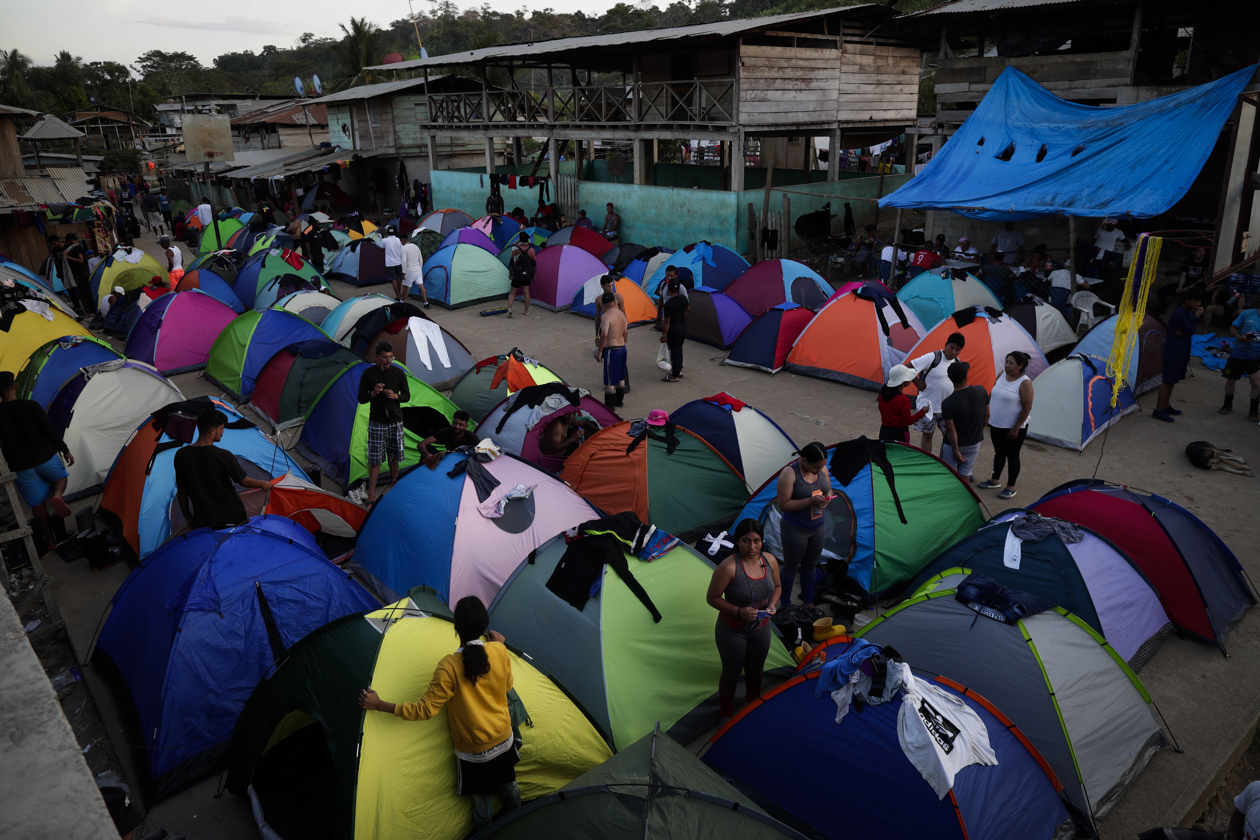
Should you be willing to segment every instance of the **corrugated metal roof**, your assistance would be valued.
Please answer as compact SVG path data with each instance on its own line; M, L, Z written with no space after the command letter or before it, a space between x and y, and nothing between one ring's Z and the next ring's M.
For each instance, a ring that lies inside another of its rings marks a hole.
M233 179L268 178L285 176L318 170L335 161L346 160L356 156L362 158L372 157L382 153L374 150L338 151L312 156L307 149L302 156L231 172L228 176Z
M309 149L305 150L287 149L248 150L234 151L234 161L216 161L211 164L211 172L221 172L283 161L297 155L309 153ZM173 155L169 164L171 170L201 169L204 165L204 161L190 161L183 155L177 156ZM182 156L184 160L177 160Z
M309 124L315 126L327 125L327 106L315 104L311 101L292 100L292 101L245 113L231 120L232 127L256 124L275 124L305 126L309 114Z
M351 101L358 101L395 93L425 84L425 79L408 79L389 82L358 86L312 100L308 102L326 104ZM403 68L403 64L386 65L391 69ZM430 82L443 78L443 76L429 76Z
M902 20L920 20L930 17L970 13L982 13L1057 5L1080 2L1086 0L952 0L952 1L917 12L901 16Z
M52 140L81 138L87 135L51 114L46 114L32 128L20 136L21 139L34 140Z
M584 36L485 48L464 53L443 55L368 68L379 70L402 70L470 64L499 59L521 59L568 51L623 46L684 38L736 35L748 31L770 28L784 24L817 18L836 13L850 13L856 10L876 8L875 4L864 4L800 13L722 21L677 27L631 31L606 35Z
M17 116L39 116L41 112L16 107L14 106L0 104L0 115Z
M89 191L88 180L82 169L75 167L55 170L50 177L32 175L15 178L0 178L0 208L9 210L20 209L34 209L43 204L59 204L70 203L83 196Z

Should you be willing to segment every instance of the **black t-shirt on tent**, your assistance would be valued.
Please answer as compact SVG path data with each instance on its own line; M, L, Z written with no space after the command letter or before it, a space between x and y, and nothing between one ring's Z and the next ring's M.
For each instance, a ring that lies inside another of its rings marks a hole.
M685 338L686 334L686 313L689 307L689 302L686 296L680 293L667 299L663 306L663 317L669 320L669 331L666 338L675 340Z
M180 448L173 459L177 488L186 494L190 503L192 520L189 524L191 528L211 527L218 528L242 524L248 516L233 483L239 483L248 476L234 454L214 446L190 446Z

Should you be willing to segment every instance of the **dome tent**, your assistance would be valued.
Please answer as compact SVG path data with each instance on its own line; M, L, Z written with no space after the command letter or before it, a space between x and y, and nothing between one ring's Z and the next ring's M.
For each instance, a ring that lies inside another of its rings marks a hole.
M336 342L348 346L351 341L350 336L360 318L372 311L396 303L394 299L382 294L366 294L348 298L324 318L320 325L321 329ZM388 317L387 322L396 319Z
M383 305L364 306L357 310L363 314L349 313L355 320L343 319L338 326L338 332L342 334L339 343L371 360L375 358L375 346L381 340L386 340L395 345L396 360L405 364L406 346L399 346L399 334L411 317L426 321L431 321L423 309L408 301L386 300Z
M829 838L914 837L953 840L982 837L1009 840L1052 840L1069 819L1057 778L1020 730L989 700L942 676L933 685L961 699L981 720L998 765L969 764L958 771L946 796L938 796L899 744L898 722L905 700L863 707L861 714L850 713L836 724L836 704L829 695L816 696L820 669L800 673L745 707L713 737L703 760L730 779L776 804ZM847 767L861 767L861 794L845 798L842 806L834 799L834 774ZM853 641L840 635L826 645L827 652L846 650ZM782 772L783 766L798 762L817 771L803 774Z
M130 358L153 365L165 376L203 369L211 347L219 335L237 316L230 307L210 295L197 290L165 294L151 302L136 322L127 339L124 352Z
M478 247L497 257L501 250L489 236L480 230L473 227L466 227L453 230L444 237L440 245L439 249L453 246L459 244L466 244Z
M316 326L303 318L285 310L266 309L251 311L239 316L225 327L211 347L206 364L206 377L227 391L234 399L241 400L248 397L253 391L256 377L266 363L282 348L298 342L314 339L327 339L327 335Z
M785 303L778 305L752 321L735 340L722 364L759 369L774 374L785 365L789 354L799 335L814 318L814 312L794 304Z
M439 391L447 390L476 363L470 352L455 336L435 322L423 315L400 318L382 326L380 331L366 343L366 355L369 361L376 361L375 346L384 340L392 345L395 360L406 367L414 376Z
M512 241L507 243L499 250L498 257L499 261L505 266L509 265L514 245L519 241L519 235L523 232L527 234L529 243L535 248L536 252L544 247L550 233L547 229L540 227L523 227L516 235Z
M423 217L417 225L417 230L433 230L445 236L455 229L472 225L474 220L469 216L461 211L449 209L444 209L431 212Z
M476 245L458 244L441 248L424 262L423 280L429 300L447 308L457 308L485 301L505 298L510 286L507 267L493 255Z
M293 293L277 301L274 306L297 314L317 325L321 325L323 321L329 314L340 306L341 302L338 298L326 292L313 289L308 289Z
M238 314L244 312L245 307L237 296L231 285L220 275L208 268L188 269L172 291L179 292L197 290L208 294L228 306Z
M200 529L167 542L134 569L115 594L91 655L92 664L101 668L104 654L121 676L137 712L155 801L164 799L212 772L225 755L236 717L258 682L307 634L340 617L376 607L374 599L325 557L308 532L288 519L266 515L227 531Z
M686 317L686 338L708 344L724 350L729 348L753 319L735 300L724 293L709 287L697 286L686 293L689 307ZM658 314L658 329L663 324L664 314L663 307Z
M185 277L195 270L206 270L211 271L230 285L234 284L244 259L242 255L229 252L213 252L194 258L186 268Z
M125 251L119 250L103 259L96 267L89 277L89 284L97 305L111 294L113 287L118 285L117 277L125 271L139 269L148 273L144 281L148 281L149 277L157 276L167 281L168 275L166 269L151 256L133 248L133 253L140 253L138 262L132 263L123 258Z
M469 457L463 453L446 454L437 470L421 466L409 471L375 504L361 532L354 560L366 582L385 601L416 586L429 586L447 603L453 604L465 596L475 595L488 605L521 562L548 539L595 516L591 506L561 482L518 458L504 454L482 465L484 472L500 483L484 497L465 469L451 476L452 469ZM498 502L520 485L530 490L528 496L507 499L501 514L495 516Z
M787 357L786 367L794 372L837 381L869 390L878 390L887 380L889 370L906 359L908 353L928 332L912 310L905 308L898 299L878 285L867 284L826 304L798 336Z
M858 636L864 640L895 648L922 677L947 676L989 699L1027 736L1063 784L1065 795L1091 832L1158 749L1168 743L1152 711L1153 702L1139 680L1114 650L1079 618L1057 607L1026 615L1009 624L960 600L967 597L965 583L960 590L943 590L910 599L863 627Z
M815 311L821 309L833 292L831 287L820 275L804 264L794 260L770 259L756 264L731 282L724 292L737 301L754 319L779 304L791 302Z
M1134 670L1147 662L1172 628L1155 589L1132 560L1101 536L1085 528L1079 528L1079 542L1067 542L1056 529L1039 539L1021 538L1018 527L1012 536L1012 525L1040 517L1024 511L1007 511L939 555L921 571L908 589L917 595L944 589L956 589L971 572L978 572L1005 586L1040 597L1075 614L1103 637ZM1014 561L1007 547L1013 541L1019 545L1020 558Z
M70 335L49 341L31 353L16 378L19 399L31 399L39 403L46 411L50 402L67 380L76 375L83 368L114 360L121 360L125 357L105 342L90 335Z
M1032 295L1028 295L1025 301L1007 307L1003 310L1004 314L1016 320L1033 338L1044 354L1049 354L1058 349L1076 343L1078 337L1059 309Z
M292 474L287 474L272 481L270 489L264 495L260 490L241 494L247 511L255 516L265 514L284 517L298 524L313 536L329 557L338 557L341 553L338 549L346 545L345 541L356 539L368 514L367 510L342 496L326 491Z
M543 385L530 386L510 395L487 415L481 425L481 433L505 451L552 473L559 473L566 457L542 452L542 439L547 428L551 423L574 414L584 415L594 420L600 429L616 424L621 419L599 401L583 390L569 387L563 383L557 382Z
M673 840L679 823L689 826L689 840L805 840L804 836L763 812L753 801L718 776L673 739L660 733L659 727L602 764L569 783L558 792L506 814L474 836L472 840L526 840L545 836L553 840L577 840L588 837L585 827L598 824L602 840Z
M501 215L497 218L490 216L485 216L472 223L471 227L487 236L494 243L496 254L517 239L522 227L517 221L505 215Z
M345 488L367 477L368 416L370 405L358 403L359 383L369 364L362 362L345 368L330 381L308 410L297 445L297 450L325 470L329 477ZM411 399L401 405L404 417L404 468L419 463L419 442L433 432L448 425L456 409L453 403L434 389L407 372L407 376Z
M1138 337L1129 361L1127 381L1136 397L1162 384L1162 355L1167 329L1160 319L1147 313L1138 329ZM1114 342L1118 316L1112 315L1089 330L1073 349L1074 353L1098 357L1104 360L1109 359Z
M385 267L385 255L383 247L376 243L366 239L358 239L342 247L329 262L327 270L328 276L358 286L380 284L388 282Z
M200 239L197 247L199 254L203 255L209 252L223 250L227 248L228 239L239 231L245 228L245 224L234 218L220 220L215 224L208 225L202 230Z
M748 491L742 475L710 444L695 433L670 421L663 427L648 427L627 421L605 428L586 440L566 461L560 478L603 511L632 511L644 522L649 522L669 533L686 540L694 539L714 524L725 524L741 505Z
M1038 376L1034 383L1037 393L1029 419L1027 437L1080 451L1123 416L1138 409L1129 385L1123 385L1115 407L1111 406L1113 382L1106 374L1106 360L1075 353L1051 365Z
M623 274L646 288L644 281L654 275L657 269L667 261L676 253L673 249L657 246L648 249L636 255L622 271Z
M931 328L959 310L975 306L999 309L1001 304L989 289L979 280L963 271L946 269L944 274L931 271L922 273L908 282L897 292L897 296L907 308L915 312L921 322Z
M704 599L714 566L690 546L678 544L648 562L623 551L630 581L604 564L595 580L599 593L578 607L548 587L566 554L579 551L586 540L617 540L611 536L581 536L571 544L562 533L541 546L529 561L521 561L490 607L491 624L519 645L573 696L617 748L627 747L659 725L684 744L715 723L715 704L706 703L716 690L721 667L714 639L714 614ZM765 663L767 670L790 667L792 661L784 645L774 642ZM601 520L593 520L586 527L599 531Z
M450 392L450 398L459 408L469 413L474 422L480 424L489 411L499 404L514 391L531 385L562 381L560 377L537 361L526 356L514 347L508 354L489 357L479 361L461 377Z
M768 480L778 475L784 464L792 460L798 445L769 417L751 405L742 402L725 393L692 401L670 413L670 418L706 440L743 476L749 492L753 492Z
M617 245L611 246L600 256L601 261L610 268L611 272L622 276L630 264L649 249L645 246L629 242L623 242Z
M1159 593L1166 612L1181 631L1217 645L1224 652L1225 635L1257 600L1237 558L1219 537L1192 513L1164 498L1097 480L1082 479L1059 486L1030 506L1033 511L1088 527L1110 540L1139 566Z
M609 250L610 244L608 239L594 230L584 227L568 226L553 233L546 239L546 247L557 245L569 245L579 248L600 259Z
M348 367L363 362L363 356L325 338L297 342L279 350L260 370L249 402L256 413L278 431L301 423L314 403L333 379Z
M574 245L554 245L537 252L535 276L529 290L531 302L543 308L558 311L569 306L580 288L591 278L606 273L608 268L594 255Z
M838 494L825 510L826 540L823 557L847 564L847 575L870 594L878 593L912 579L935 556L983 525L979 500L966 482L935 456L907 444L873 441L863 437L828 447L828 469L833 491ZM780 514L776 505L776 478L772 477L748 499L733 521L751 517L765 525L767 549L779 557L782 549L779 534Z
M614 289L622 297L629 326L655 322L658 314L656 306L643 290L633 281L625 277L615 280ZM599 299L602 294L601 278L606 275L601 274L588 279L574 295L569 308L571 313L598 320L600 303Z
M308 478L300 466L282 449L226 402L208 397L199 397L164 406L142 421L116 458L106 479L98 511L115 532L125 540L137 558L141 560L186 526L177 502L173 461L176 450L196 439L196 417L211 406L224 413L229 421L218 446L234 454L250 478L273 479L291 473L304 481Z
M308 263L291 251L280 253L264 251L248 259L241 268L233 287L235 293L244 305L259 310L268 308L289 294L306 289L321 291L335 297L326 280Z
M742 256L727 247L706 242L699 242L688 245L657 265L651 274L646 274L642 286L655 299L664 291L661 287L665 278L665 269L669 267L686 268L691 271L695 286L703 286L723 291L738 277L749 269L749 264Z
M1022 351L1031 357L1024 373L1033 380L1049 366L1046 357L1034 340L1018 321L996 309L977 307L969 307L955 313L938 324L905 355L911 360L943 348L949 336L957 331L965 337L965 345L958 358L970 365L969 381L982 386L989 392L1004 368L1006 356L1013 351Z

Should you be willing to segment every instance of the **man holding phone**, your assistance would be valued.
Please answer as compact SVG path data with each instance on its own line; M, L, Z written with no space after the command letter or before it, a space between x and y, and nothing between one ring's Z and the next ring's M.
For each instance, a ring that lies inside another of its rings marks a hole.
M1224 403L1218 413L1223 415L1232 412L1234 394L1238 380L1244 375L1250 379L1250 402L1248 420L1260 421L1260 312L1252 306L1241 311L1232 324L1230 331L1236 339L1222 374L1226 380ZM1249 305L1254 303L1254 295L1246 301Z
M375 347L375 364L365 370L361 376L358 403L369 405L368 440L368 477L367 502L373 502L381 464L388 460L392 482L398 482L399 467L405 456L402 406L411 400L407 378L402 368L394 366L393 344L382 340Z

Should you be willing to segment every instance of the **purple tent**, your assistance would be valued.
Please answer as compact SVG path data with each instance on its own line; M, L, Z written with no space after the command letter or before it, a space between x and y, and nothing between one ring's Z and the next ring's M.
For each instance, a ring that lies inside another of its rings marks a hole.
M686 315L687 329L687 338L728 350L739 335L752 322L752 317L735 299L716 289L704 286L699 286L686 292L689 303L689 310ZM658 315L657 329L662 328L663 312Z
M480 247L497 257L500 251L491 238L481 231L471 227L465 227L454 230L447 234L441 243L439 249L458 244L468 244Z
M538 253L535 278L530 287L530 298L533 303L546 309L557 310L567 308L582 285L591 278L608 272L608 268L596 257L581 248L570 245L554 245L543 249Z
M124 351L127 357L153 365L165 376L204 368L211 347L221 332L237 316L232 308L215 297L199 290L188 290L164 295L152 301L139 318L129 334Z

